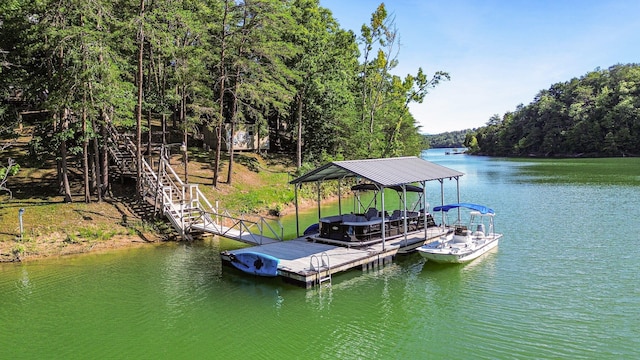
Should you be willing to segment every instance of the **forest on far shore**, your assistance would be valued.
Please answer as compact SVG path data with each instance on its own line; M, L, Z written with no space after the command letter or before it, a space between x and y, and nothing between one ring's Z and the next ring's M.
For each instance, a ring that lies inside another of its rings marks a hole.
M430 149L431 148L463 148L467 134L475 131L475 129L467 129L465 130L453 131L430 135L424 135Z
M574 78L568 81L551 85L549 89L540 91L529 105L519 105L515 111L492 116L485 126L467 134L464 144L470 153L494 156L506 156L571 157L575 156L600 157L640 156L640 80L640 64L618 64L606 69L597 69L579 78Z

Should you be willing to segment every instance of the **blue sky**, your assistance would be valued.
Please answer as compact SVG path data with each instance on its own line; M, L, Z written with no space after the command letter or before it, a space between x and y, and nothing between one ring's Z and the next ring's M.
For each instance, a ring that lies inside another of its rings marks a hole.
M423 103L411 106L411 112L422 126L422 132L433 134L483 126L493 114L503 115L506 111L512 111L520 104L528 105L540 90L547 89L553 84L582 76L598 67L605 69L615 64L640 63L640 0L601 1L583 0L505 0L501 1L441 0L386 0L385 5L390 16L394 16L400 39L399 65L393 72L398 75L415 74L420 66L430 75L439 70L449 72L452 81L442 83L428 94ZM369 23L371 14L382 1L368 0L320 0L321 6L330 9L342 28L351 29L359 36L362 24Z

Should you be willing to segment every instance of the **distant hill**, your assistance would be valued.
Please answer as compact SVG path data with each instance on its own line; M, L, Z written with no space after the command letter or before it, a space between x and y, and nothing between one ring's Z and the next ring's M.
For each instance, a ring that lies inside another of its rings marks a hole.
M540 91L529 105L519 105L514 112L507 112L504 116L494 115L485 126L469 135L467 147L471 153L495 156L581 157L620 156L640 156L640 84L640 64L618 64L606 69L597 69L579 78L574 78L568 81L554 84L547 90Z
M448 132L432 135L424 135L428 142L431 148L460 148L464 147L465 138L467 133L471 133L475 131L474 129L467 129L458 131Z

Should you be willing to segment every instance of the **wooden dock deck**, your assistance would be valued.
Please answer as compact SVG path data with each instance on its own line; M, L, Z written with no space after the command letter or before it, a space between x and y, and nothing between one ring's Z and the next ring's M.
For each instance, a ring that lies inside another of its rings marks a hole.
M404 236L386 241L383 249L382 242L364 247L348 247L314 241L312 237L303 237L292 240L267 243L263 245L223 252L221 256L223 263L230 264L232 256L243 252L251 252L265 254L279 259L278 274L284 281L309 288L331 279L331 275L360 267L364 270L374 267L379 267L391 263L393 258L399 253L407 253L424 244L435 240L445 233L443 228L428 228L426 239L424 230L407 235L406 242Z

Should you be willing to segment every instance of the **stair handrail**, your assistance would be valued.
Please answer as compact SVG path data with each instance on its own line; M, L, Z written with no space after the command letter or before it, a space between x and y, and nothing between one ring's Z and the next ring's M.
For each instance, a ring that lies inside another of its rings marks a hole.
M165 186L170 186L176 190L176 195L178 195L179 199L185 199L185 185L182 181L177 175L167 160L163 160L163 171L166 175L167 171L167 167L169 169L169 173L173 175L176 180L177 180L178 184L169 176L165 178L170 184L162 184Z
M214 208L209 201L204 195L199 188L198 184L189 184L189 191L190 199L194 199L195 198L198 203L199 206L202 201L206 206L205 211L210 212L214 214L217 214L217 209Z
M167 167L169 170L169 172L180 186L185 186L185 184L182 180L177 174L167 159L163 159L163 161L165 164L165 173Z
M170 221L173 224L174 228L178 230L182 238L186 238L186 233L184 223L184 206L179 209L175 207L176 203L172 199L172 193L174 189L170 186L164 186L162 191L163 197L163 213ZM169 194L166 194L168 190Z
M158 180L158 176L148 163L146 159L142 158L142 162L143 170L141 174L143 177L142 181L144 186L142 188L145 194L148 190L152 193L156 192L159 181ZM161 181L159 185L162 185ZM144 193L140 195L145 195Z

